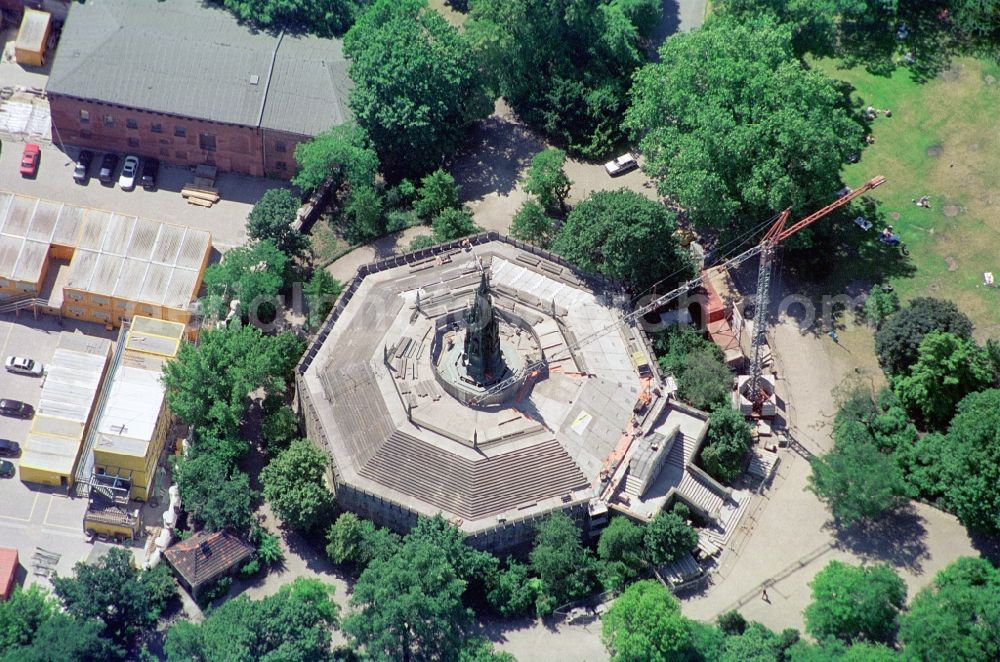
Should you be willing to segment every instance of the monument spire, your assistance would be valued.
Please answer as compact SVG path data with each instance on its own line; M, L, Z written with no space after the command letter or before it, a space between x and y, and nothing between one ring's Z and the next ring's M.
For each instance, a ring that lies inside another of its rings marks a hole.
M489 384L500 378L503 373L503 359L500 347L499 328L493 308L488 275L484 269L472 306L466 313L465 362L468 376L478 384Z

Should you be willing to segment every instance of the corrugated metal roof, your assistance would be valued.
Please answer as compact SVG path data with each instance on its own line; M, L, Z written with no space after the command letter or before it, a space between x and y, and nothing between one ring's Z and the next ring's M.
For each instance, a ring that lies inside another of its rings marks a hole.
M22 469L33 469L67 475L71 474L76 462L80 446L80 441L48 436L43 434L29 433L25 441L20 463Z
M47 86L47 92L113 103L124 106L237 125L258 126L311 136L350 119L346 101L350 82L340 40L283 36L247 29L225 10L194 0L91 0L71 5Z
M49 242L75 248L66 287L90 292L99 295L174 307L184 307L193 299L200 284L201 267L211 249L211 235L205 231L101 211L46 201L31 197L0 193L0 277L21 281L38 282L48 256Z
M126 349L141 352L148 353L170 358L177 354L185 331L185 326L181 323L138 316L133 319L126 342Z
M100 342L90 343L91 351L80 351L76 348L58 347L48 365L37 409L39 415L52 417L84 423L88 420L110 352L111 342L103 339L93 339ZM78 341L72 338L73 334L62 333L62 337L69 336L67 344L71 346Z
M50 416L46 416L36 415L32 423L31 433L66 439L82 440L85 427L84 423L77 421Z

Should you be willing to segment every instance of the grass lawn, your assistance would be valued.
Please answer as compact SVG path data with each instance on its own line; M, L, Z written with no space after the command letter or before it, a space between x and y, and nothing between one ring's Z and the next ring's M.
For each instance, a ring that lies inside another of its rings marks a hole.
M844 182L854 187L881 173L888 182L869 194L879 202L879 215L900 234L909 248L914 273L890 279L903 300L917 296L932 296L953 300L975 323L977 337L1000 337L1000 290L983 287L983 272L993 271L1000 283L1000 98L1000 66L969 58L957 58L946 72L926 83L915 83L903 66L888 77L869 74L863 68L839 69L833 60L816 63L832 76L850 82L865 106L892 110L892 118L880 117L873 122L874 145L867 147L860 163L845 168ZM912 201L924 195L929 196L932 209L918 208Z

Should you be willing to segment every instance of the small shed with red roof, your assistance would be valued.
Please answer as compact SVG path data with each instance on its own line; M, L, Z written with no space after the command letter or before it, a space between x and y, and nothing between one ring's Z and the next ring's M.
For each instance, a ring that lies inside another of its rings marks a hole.
M0 601L4 601L8 599L13 591L19 567L19 561L18 550L14 548L0 547Z

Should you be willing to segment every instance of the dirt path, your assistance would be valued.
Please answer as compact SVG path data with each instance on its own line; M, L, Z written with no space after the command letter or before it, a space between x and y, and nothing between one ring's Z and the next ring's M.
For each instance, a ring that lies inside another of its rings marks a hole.
M845 320L838 345L824 333L802 332L794 320L781 318L773 333L780 377L778 389L790 402L789 428L798 445L783 452L776 482L743 521L748 534L723 561L712 586L702 594L684 600L683 612L690 617L708 621L730 609L739 609L746 617L778 630L789 627L804 629L802 612L811 600L809 581L832 559L854 562L888 562L906 580L910 598L942 568L960 556L977 554L963 526L953 517L920 503L870 529L834 530L827 508L806 488L810 473L809 456L826 452L830 446L830 425L836 409L834 390L846 378L877 381L882 378L874 373L870 331ZM767 584L770 603L762 601L761 588Z

